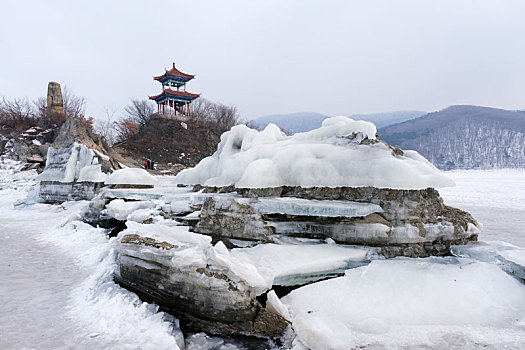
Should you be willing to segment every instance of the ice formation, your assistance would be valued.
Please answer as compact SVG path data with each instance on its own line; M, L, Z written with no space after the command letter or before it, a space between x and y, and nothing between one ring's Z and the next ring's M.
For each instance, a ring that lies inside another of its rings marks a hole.
M42 200L52 203L57 202L62 202L66 200L76 200L91 199L102 185L107 176L102 170L98 155L91 149L84 145L75 142L68 147L56 148L52 147L48 148L46 166L43 172L39 175L37 179L40 183L39 196Z
M156 183L156 179L145 170L138 168L123 168L125 169L115 170L112 174L108 176L105 182L106 185L153 185Z
M376 140L376 128L372 123L354 120L342 116L325 119L321 128L287 137L275 124L270 124L262 131L257 131L242 125L236 126L222 135L217 151L213 155L202 160L195 168L182 170L174 180L183 184L199 184L209 186L221 186L234 185L240 188L263 188L285 186L317 187L322 186L332 187L349 186L355 187L368 186L402 189L420 189L430 187L444 187L454 185L453 181L443 175L423 157L414 151L396 152L386 144Z
M106 214L118 220L127 220L130 215L136 213L136 211L143 209L151 209L155 206L154 203L147 201L131 201L127 202L122 199L115 199L106 205Z
M36 178L40 181L67 183L76 181L81 182L103 182L106 176L101 170L101 167L95 154L91 149L82 144L74 143L71 147L57 148L51 147L48 149L46 166L43 172Z

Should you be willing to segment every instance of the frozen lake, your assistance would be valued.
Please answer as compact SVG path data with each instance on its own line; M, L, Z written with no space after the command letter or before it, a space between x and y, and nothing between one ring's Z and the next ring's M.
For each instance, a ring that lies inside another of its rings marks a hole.
M444 188L439 190L446 204L465 210L471 213L473 217L483 224L483 230L478 239L483 241L502 240L525 248L525 169L498 169L496 170L484 170L450 171L445 173L457 183L455 187Z
M28 188L34 183L29 179L12 180L11 175L0 172L0 349L178 349L177 339L180 333L170 317L157 311L155 307L141 302L135 295L124 290L113 283L111 277L113 267L111 246L100 231L78 222L74 229L60 224L72 221L81 208L82 203L71 204L66 207L36 204L18 207L13 206L17 201L26 197ZM503 240L525 248L525 170L492 170L488 171L456 171L445 173L457 182L457 186L440 190L446 204L466 210L485 225L479 240ZM202 334L187 340L187 349L214 349L231 350L239 348L218 338L208 339ZM162 180L160 186L166 186L169 182ZM452 345L462 344L460 338Z

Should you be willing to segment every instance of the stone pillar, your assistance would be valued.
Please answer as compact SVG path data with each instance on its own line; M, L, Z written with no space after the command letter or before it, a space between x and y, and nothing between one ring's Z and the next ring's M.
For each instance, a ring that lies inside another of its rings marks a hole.
M60 114L64 113L63 106L63 101L60 84L56 82L48 82L47 101L47 114Z

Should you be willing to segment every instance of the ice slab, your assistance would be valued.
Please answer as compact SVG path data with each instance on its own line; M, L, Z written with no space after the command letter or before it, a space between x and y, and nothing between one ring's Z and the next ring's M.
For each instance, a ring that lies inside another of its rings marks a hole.
M452 246L451 249L452 254L459 257L469 258L497 265L504 271L517 278L525 281L525 249L513 245L505 242L497 241L492 241L490 242L478 242L460 246Z
M148 190L132 189L107 189L105 192L105 196L108 198L116 198L132 200L154 200L159 199L163 197L163 195L159 193L155 193Z
M262 197L253 205L259 212L267 214L284 214L306 216L341 217L357 217L366 216L372 213L379 212L383 212L382 208L378 205L374 204L354 202L350 201L333 201L311 200L298 198L284 197L277 198L267 197Z
M315 280L322 276L339 271L359 263L367 262L371 249L328 244L260 244L254 247L242 248L235 248L231 250L231 255L244 264L250 264L255 266L259 274L265 279L268 286L275 284L284 285L293 285L307 283L308 279Z

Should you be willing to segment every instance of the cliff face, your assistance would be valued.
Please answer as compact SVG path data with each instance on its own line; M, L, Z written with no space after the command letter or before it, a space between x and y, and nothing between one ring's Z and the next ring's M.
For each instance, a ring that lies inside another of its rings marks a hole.
M452 106L441 111L428 114L423 117L380 129L378 133L381 138L392 145L405 149L414 149L439 168L444 169L496 168L509 167L525 167L525 114L517 112L491 108L471 106Z

